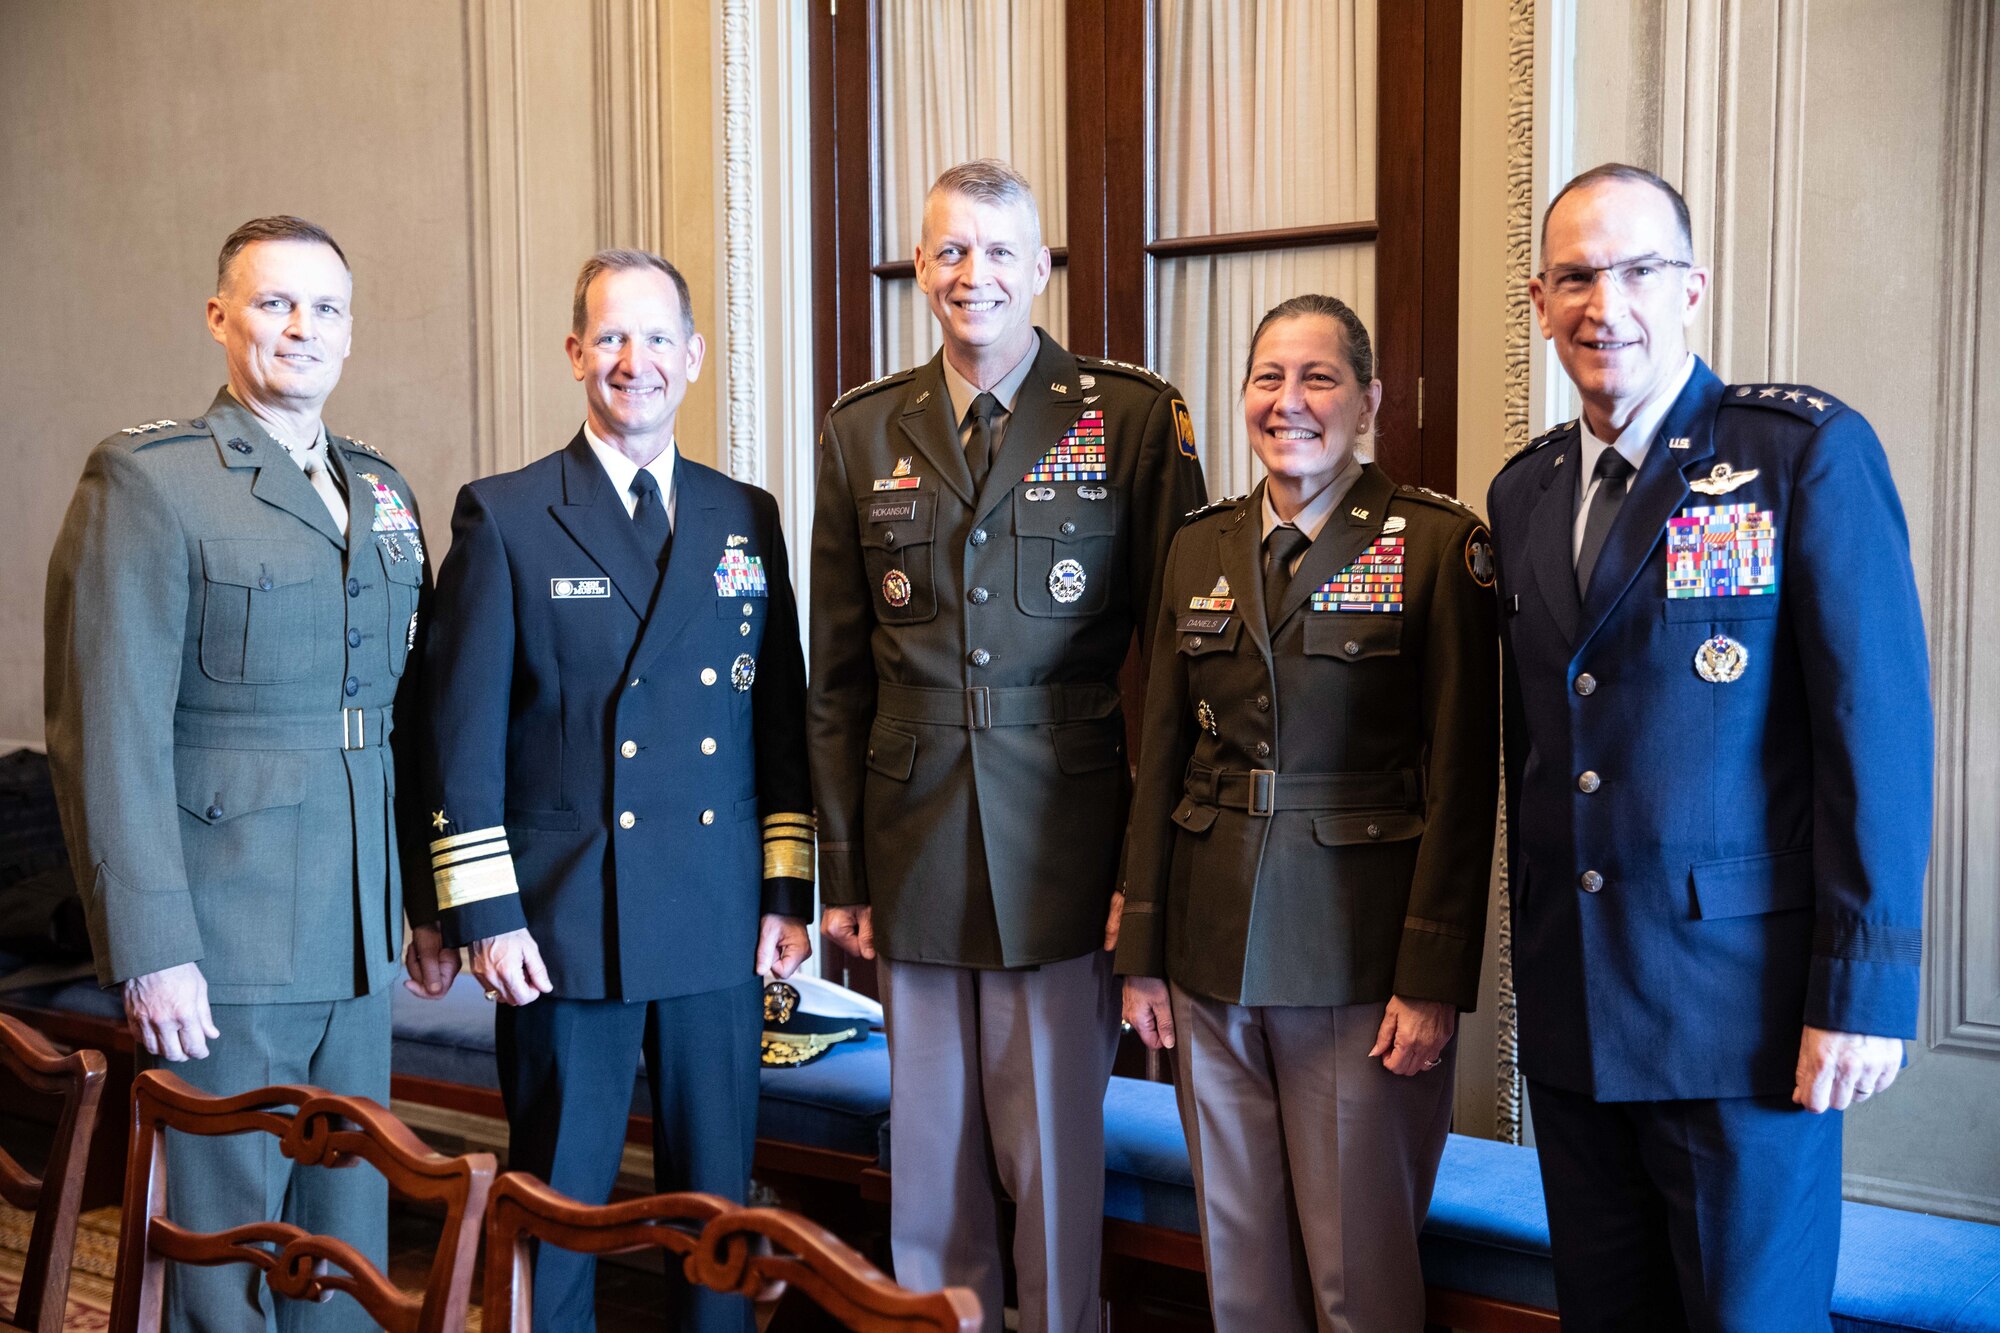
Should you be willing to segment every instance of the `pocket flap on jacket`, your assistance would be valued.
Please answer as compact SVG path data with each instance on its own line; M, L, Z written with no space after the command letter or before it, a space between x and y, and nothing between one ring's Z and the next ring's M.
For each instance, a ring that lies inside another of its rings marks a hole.
M1309 612L1303 627L1303 646L1306 654L1356 661L1399 653L1403 616L1390 613L1337 613Z
M204 823L215 824L252 812L301 805L307 785L303 756L297 752L215 750L180 747L175 752L176 795L179 806Z
M1424 828L1424 816L1407 810L1386 812L1361 812L1323 815L1313 818L1314 841L1323 846L1339 846L1365 843L1402 841L1420 836Z
M1748 916L1809 907L1814 899L1810 847L1782 852L1696 863L1690 868L1697 917L1705 920Z
M1220 815L1218 807L1197 802L1191 796L1183 799L1172 815L1173 821L1182 828L1194 833L1206 833Z
M914 735L901 731L877 721L871 729L865 764L869 769L900 781L908 781L913 772L917 741Z
M382 563L386 577L390 582L407 586L421 586L423 574L423 566L421 561L409 558L400 561L388 557L385 551Z
M1209 615L1205 616L1185 616L1178 619L1179 639L1178 648L1181 653L1191 656L1233 652L1242 632L1242 624L1239 617L1232 615ZM1206 628L1218 620L1223 621L1219 629Z
M311 552L291 543L265 540L236 538L203 540L201 546L204 576L210 582L263 590L307 582L313 577L313 556Z
M1103 501L1075 504L1073 483L1016 485L1013 504L1014 531L1017 536L1041 537L1064 543L1115 535L1117 528L1115 505ZM1051 490L1056 493L1047 500L1030 499L1029 494Z
M869 497L858 502L860 546L894 551L905 546L929 543L934 537L935 508L927 495L909 494L906 499L893 500L882 497ZM906 504L909 508L905 517L903 508Z

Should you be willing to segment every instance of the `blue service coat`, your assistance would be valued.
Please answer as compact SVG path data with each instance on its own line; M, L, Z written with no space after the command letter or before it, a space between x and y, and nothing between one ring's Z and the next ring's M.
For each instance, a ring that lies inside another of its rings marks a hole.
M1571 552L1581 449L1575 422L1549 432L1503 468L1488 496L1499 559L1509 846L1521 1066L1529 1078L1610 1101L1779 1095L1792 1089L1802 1025L1888 1036L1914 1036L1932 786L1927 653L1903 513L1880 442L1861 414L1807 386L1724 385L1700 363L1663 421L1608 538L1586 597L1578 598Z
M751 980L760 914L810 915L812 819L805 747L803 654L777 506L772 496L682 457L675 462L676 520L670 558L662 575L641 547L619 496L581 433L564 449L512 473L480 479L459 492L451 549L439 571L427 742L436 906L447 944L462 944L524 926L534 934L557 997L655 999L702 993Z

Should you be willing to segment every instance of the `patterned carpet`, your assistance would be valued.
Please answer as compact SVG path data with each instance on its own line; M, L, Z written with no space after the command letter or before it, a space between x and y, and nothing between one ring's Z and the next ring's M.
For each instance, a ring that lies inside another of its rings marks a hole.
M84 1214L80 1221L64 1325L66 1333L96 1333L108 1330L120 1211L112 1206ZM0 1305L11 1313L16 1305L31 1222L31 1216L0 1203Z

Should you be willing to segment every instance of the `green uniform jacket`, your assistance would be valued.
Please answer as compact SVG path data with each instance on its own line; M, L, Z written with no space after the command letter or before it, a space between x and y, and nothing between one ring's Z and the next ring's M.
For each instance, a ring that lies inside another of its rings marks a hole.
M330 457L349 494L349 539L344 540L305 474L225 389L202 417L135 428L107 439L91 453L51 556L46 601L45 730L66 839L86 908L100 981L106 984L198 960L217 1004L352 998L387 983L401 953L403 876L429 881L418 784L407 776L399 802L391 729L413 720L395 710L416 696L418 621L430 581L411 488L371 447L330 435Z
M1168 977L1192 994L1243 1005L1340 1005L1406 997L1475 1006L1496 820L1499 688L1490 536L1473 514L1449 499L1393 482L1368 464L1308 550L1266 632L1260 487L1249 497L1212 506L1183 528L1171 552L1153 647L1138 779L1126 849L1126 902L1116 963L1121 974ZM1341 610L1367 596L1384 611Z
M873 905L876 946L890 959L991 968L1028 966L1076 957L1100 947L1130 793L1116 677L1139 627L1150 622L1166 552L1182 514L1205 495L1188 410L1170 385L1139 368L1073 357L1039 330L1040 345L985 483L974 493L939 359L850 393L830 410L822 431L812 555L810 741L823 899L828 906Z

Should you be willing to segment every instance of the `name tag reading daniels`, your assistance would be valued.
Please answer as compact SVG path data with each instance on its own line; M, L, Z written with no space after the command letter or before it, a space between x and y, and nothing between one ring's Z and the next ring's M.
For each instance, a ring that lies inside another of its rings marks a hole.
M1177 619L1177 632L1188 633L1215 634L1220 633L1226 628L1231 618L1228 614L1184 614Z
M919 497L910 496L891 499L871 500L867 506L867 521L874 524L915 521L918 515Z

